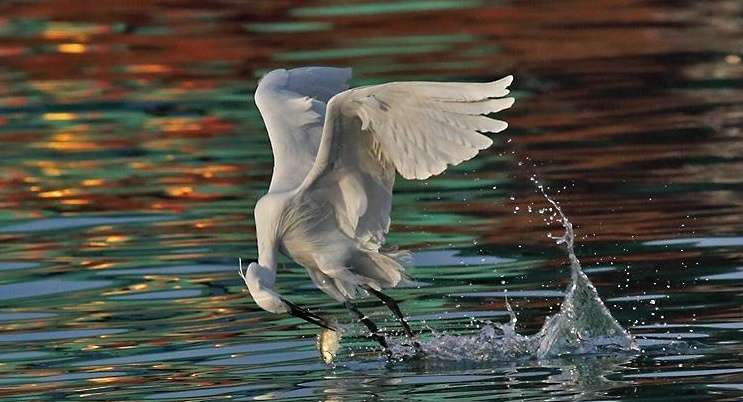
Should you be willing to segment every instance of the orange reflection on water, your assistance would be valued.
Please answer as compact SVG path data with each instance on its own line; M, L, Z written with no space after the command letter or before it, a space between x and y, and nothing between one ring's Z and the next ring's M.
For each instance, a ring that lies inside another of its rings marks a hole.
M100 186L104 183L104 179L86 179L81 182L82 186L91 187L95 187Z
M75 189L67 188L65 189L48 191L39 193L40 198L58 198L74 194L75 193Z
M163 120L161 128L163 132L170 133L188 131L197 131L202 129L201 124L197 121L192 119L182 118L170 118Z
M193 226L194 228L201 229L207 228L213 226L213 223L205 221L200 221L193 224Z
M42 147L58 151L67 151L74 152L85 151L89 151L96 150L101 148L96 144L91 142L71 141L52 141L44 143Z
M60 204L67 205L74 205L72 206L81 205L85 205L90 204L90 201L85 199L63 199L65 200L60 200Z
M232 165L218 164L209 165L197 168L193 170L194 173L201 176L205 178L213 178L216 174L221 173L234 172L238 170L237 166Z
M100 145L93 142L83 140L85 135L85 127L82 127L82 132L70 132L66 131L55 133L48 141L44 141L32 144L33 147L51 149L57 151L88 151L100 149Z
M170 187L166 189L166 193L171 196L176 197L187 196L193 193L193 188L188 186L183 186L179 187Z
M156 64L137 64L135 65L130 65L125 67L125 71L132 73L148 73L152 74L161 73L167 73L172 71L172 69L166 65Z

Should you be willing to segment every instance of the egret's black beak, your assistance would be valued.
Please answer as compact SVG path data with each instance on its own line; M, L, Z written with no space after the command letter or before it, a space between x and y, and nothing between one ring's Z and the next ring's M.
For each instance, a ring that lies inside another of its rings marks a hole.
M337 331L327 321L327 320L318 315L311 312L301 307L282 298L281 300L287 305L289 309L289 313L294 316L302 319L310 323L314 324L332 331Z

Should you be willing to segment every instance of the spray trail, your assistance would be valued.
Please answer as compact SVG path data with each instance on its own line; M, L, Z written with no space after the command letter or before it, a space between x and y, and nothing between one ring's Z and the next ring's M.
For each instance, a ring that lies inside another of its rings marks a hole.
M604 304L592 283L582 270L574 249L575 236L572 224L557 203L548 196L543 187L533 180L548 203L554 207L565 231L562 236L549 236L566 250L571 270L571 280L558 313L547 318L540 331L531 336L521 335L515 330L516 318L506 300L506 306L512 319L506 323L496 323L485 325L476 335L457 335L433 331L431 338L421 342L426 358L444 360L471 361L506 360L517 358L533 358L542 359L564 355L575 354L602 353L638 350L634 339L614 318ZM414 349L395 339L389 339L394 358L403 359L414 355Z

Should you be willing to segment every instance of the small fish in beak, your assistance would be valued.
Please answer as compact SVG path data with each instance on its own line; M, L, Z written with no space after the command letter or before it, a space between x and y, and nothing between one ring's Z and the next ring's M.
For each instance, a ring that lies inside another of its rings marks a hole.
M324 362L329 365L333 363L337 354L341 337L341 330L336 326L336 330L324 329L318 334L317 339L316 346Z

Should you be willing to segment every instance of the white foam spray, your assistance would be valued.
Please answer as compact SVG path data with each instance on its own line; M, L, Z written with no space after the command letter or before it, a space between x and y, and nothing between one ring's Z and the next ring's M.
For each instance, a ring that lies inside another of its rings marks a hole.
M516 317L507 301L506 305L511 317L508 323L489 323L483 326L478 334L470 335L457 335L433 331L430 338L421 340L421 345L426 359L465 361L510 360L517 358L530 358L545 359L567 355L596 354L638 350L633 338L614 318L604 304L592 283L582 270L574 249L574 241L575 237L572 225L558 204L547 195L542 186L538 185L539 190L545 198L555 209L565 232L559 237L549 236L566 250L571 270L571 280L558 313L547 318L540 331L530 336L522 335L516 332ZM415 355L415 351L401 339L389 339L394 358L402 360Z

